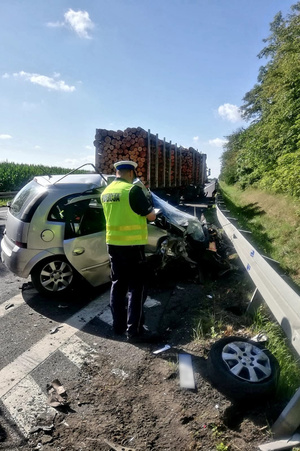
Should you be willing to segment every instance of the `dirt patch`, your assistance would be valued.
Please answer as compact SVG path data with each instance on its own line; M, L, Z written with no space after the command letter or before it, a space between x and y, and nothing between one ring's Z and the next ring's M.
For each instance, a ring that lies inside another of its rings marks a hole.
M156 327L165 336L161 344L168 343L172 349L157 355L152 354L154 349L158 349L158 345L135 345L127 343L124 337L118 340L108 333L107 338L99 339L96 359L82 368L81 377L76 381L64 381L70 403L69 408L62 411L58 410L53 423L54 427L49 431L40 430L31 434L28 442L18 449L27 450L103 450L162 451L215 450L222 451L231 450L254 451L258 445L270 440L269 427L281 412L282 406L274 401L261 405L250 406L233 404L211 385L207 372L207 358L211 344L221 336L232 335L249 336L249 319L244 313L254 287L242 267L236 264L234 269L202 284L178 277L164 286L153 286L149 293L150 298L161 301L160 307L147 310L148 324ZM192 358L196 389L188 390L180 388L178 353L189 353Z

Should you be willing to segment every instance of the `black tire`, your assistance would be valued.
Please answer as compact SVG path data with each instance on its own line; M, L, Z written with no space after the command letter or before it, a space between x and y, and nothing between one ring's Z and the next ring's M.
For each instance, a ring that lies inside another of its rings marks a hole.
M270 397L275 393L278 382L280 371L279 365L276 359L267 349L263 348L260 344L245 338L232 336L224 338L217 341L211 348L207 362L208 376L214 386L227 397L233 401L238 402L246 401L253 403L264 401Z
M70 292L75 285L76 277L75 270L64 256L56 256L44 260L37 264L32 270L31 275L32 282L37 291L44 296L56 298L64 295Z

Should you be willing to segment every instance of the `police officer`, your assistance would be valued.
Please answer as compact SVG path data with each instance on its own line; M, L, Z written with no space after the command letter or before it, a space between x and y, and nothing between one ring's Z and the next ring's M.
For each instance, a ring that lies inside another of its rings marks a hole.
M128 341L147 341L147 335L151 336L144 327L143 303L145 299L145 260L144 245L148 242L147 220L152 221L156 218L154 210L140 187L133 184L136 175L135 171L137 163L130 161L120 161L114 164L116 171L116 179L106 187L101 196L104 213L106 220L106 239L111 265L111 276L112 282L110 298L110 303L113 319L113 329L116 334L122 334L126 331ZM127 298L128 296L128 305L126 310Z

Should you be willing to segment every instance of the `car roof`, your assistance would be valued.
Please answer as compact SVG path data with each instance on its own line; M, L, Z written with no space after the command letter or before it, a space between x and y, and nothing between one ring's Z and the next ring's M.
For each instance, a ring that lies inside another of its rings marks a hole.
M54 186L62 188L70 188L73 184L72 188L78 188L82 189L84 187L85 190L92 189L107 185L107 180L111 181L112 175L101 175L96 173L88 174L82 174L52 175L38 176L34 177L34 181L45 188Z

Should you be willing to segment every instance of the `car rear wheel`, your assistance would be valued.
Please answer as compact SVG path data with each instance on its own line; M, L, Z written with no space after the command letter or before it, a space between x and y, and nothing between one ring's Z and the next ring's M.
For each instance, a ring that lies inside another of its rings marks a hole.
M217 341L211 348L208 359L208 374L214 386L221 392L230 399L234 401L244 401L253 402L262 401L273 395L276 389L279 377L280 370L278 362L270 352L257 343L242 337L227 337Z
M44 260L34 267L31 273L32 282L37 291L43 295L47 296L56 297L63 295L70 291L74 285L75 281L75 270L64 257L57 256L50 259Z

